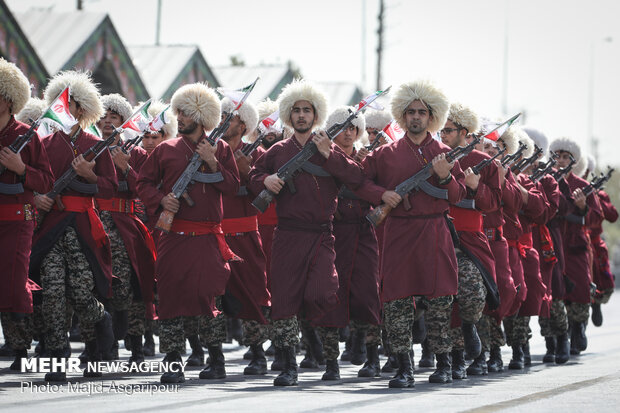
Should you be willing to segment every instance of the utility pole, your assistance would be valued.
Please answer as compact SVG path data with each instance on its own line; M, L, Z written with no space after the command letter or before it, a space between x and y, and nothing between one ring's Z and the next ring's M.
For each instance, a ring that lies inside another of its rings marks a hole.
M83 0L77 0L77 10L83 10Z
M158 46L160 45L160 38L161 22L161 18L162 0L158 0L157 9L156 31L156 34L155 45Z
M367 46L366 31L366 0L362 0L362 18L361 41L361 86L364 91L367 86L366 83L367 79L366 68L366 50Z
M380 0L379 8L378 21L378 27L377 32L378 36L377 55L377 80L376 89L380 90L382 86L382 61L383 45L384 17L385 5L384 0Z

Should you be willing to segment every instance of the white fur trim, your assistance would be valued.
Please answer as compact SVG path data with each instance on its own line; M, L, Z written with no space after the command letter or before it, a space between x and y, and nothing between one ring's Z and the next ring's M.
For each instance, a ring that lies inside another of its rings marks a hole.
M22 109L15 117L18 121L28 124L30 124L29 119L36 120L44 113L48 106L46 102L42 99L33 97L29 99L25 106Z
M411 102L415 100L420 100L431 109L433 117L428 126L428 131L432 133L439 131L445 123L447 118L449 107L449 101L442 91L436 87L431 82L424 80L402 84L394 94L391 101L391 108L392 116L405 131L407 130L404 117L404 112Z
M312 84L303 80L295 80L284 87L278 99L279 113L281 121L284 125L293 128L290 118L292 109L295 103L302 100L309 101L315 109L315 119L313 129L322 128L328 113L328 105L326 95Z
M348 118L350 114L349 110L355 112L355 108L351 106L342 106L335 109L329 116L327 120L325 125L326 129L331 128L334 124L344 122ZM358 128L356 138L360 138L365 131L366 123L363 115L359 114L353 119L352 124Z
M581 157L581 153L580 146L573 140L569 138L565 137L560 137L562 138L558 138L551 142L550 146L550 150L555 152L560 151L565 151L571 153L575 160L579 161Z
M588 156L585 154L583 154L573 167L572 171L575 175L582 178L588 166L588 159L587 161Z
M79 104L83 111L82 115L78 120L80 126L84 129L95 123L104 115L104 111L99 90L88 73L75 71L63 71L54 76L50 81L46 88L44 93L45 99L48 105L62 92L67 85L70 85L71 93L70 98L75 100Z
M263 120L273 113L278 110L278 106L277 102L271 100L271 99L267 98L267 99L260 102L256 106L257 111L258 113L258 120L261 121Z
M105 111L110 110L116 113L121 116L123 123L133 114L132 107L126 98L119 94L113 93L101 97L102 104Z
M163 126L162 131L164 136L164 140L176 137L178 133L178 127L177 118L173 111L171 107L166 113L166 117L168 118L169 122ZM159 100L153 100L149 107L148 112L151 117L154 117L158 115L166 108L167 104ZM141 107L142 103L139 103L135 109Z
M449 110L448 119L457 125L462 127L466 129L468 133L475 133L479 130L480 126L480 121L478 115L470 108L460 103L452 103Z
M380 110L367 109L364 115L366 123L366 128L372 128L378 130L382 130L392 121L392 117L391 113L385 110Z
M259 116L256 107L250 102L246 100L238 111L238 114L241 120L246 126L246 132L244 136L251 135L256 128L258 124L258 120ZM235 104L226 96L221 102L221 108L222 112L229 112L234 110Z
M523 143L527 145L527 148L523 151L523 155L522 158L528 158L530 157L534 154L535 150L535 144L533 140L529 138L529 136L521 128L517 128L517 135L518 141Z
M28 80L21 70L13 63L9 62L2 58L0 58L0 96L12 103L12 114L17 114L24 108L30 97L31 93L30 84Z
M515 153L519 147L519 143L518 145L520 135L519 132L515 126L513 126L508 128L500 138L499 140L503 141L507 149L506 153L511 154Z
M176 114L181 111L186 115L192 118L193 121L203 126L206 131L212 130L221 122L221 104L214 90L210 88L204 83L195 83L185 85L178 89L173 95L171 101L172 110Z
M589 154L587 156L587 169L593 174L595 173L596 167L596 160L595 160L593 155Z

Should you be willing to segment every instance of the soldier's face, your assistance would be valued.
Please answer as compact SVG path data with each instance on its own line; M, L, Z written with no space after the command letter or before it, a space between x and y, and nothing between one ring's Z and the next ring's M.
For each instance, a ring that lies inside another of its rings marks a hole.
M485 142L483 145L483 151L487 154L492 157L496 155L501 149L498 146L502 144L500 143L502 142L497 142L497 146L492 146L494 145L493 144L489 142Z
M358 128L353 125L348 125L350 126L343 131L334 138L334 142L341 148L346 150L352 148L354 143L357 138Z
M10 102L6 100L3 96L0 96L0 116L8 114L11 114L11 106Z
M109 137L114 131L114 130L122 125L122 119L120 115L115 112L111 110L107 110L105 115L97 122L97 126L101 131L104 138Z
M164 136L162 132L151 132L147 133L143 136L142 145L148 155L154 150L156 146L160 144L164 140Z
M82 108L75 100L75 99L70 98L69 103L69 110L71 114L75 119L79 121L83 113L83 109Z
M419 100L413 100L405 110L404 115L407 131L413 134L419 134L426 133L430 121L432 117L428 108L424 103Z
M238 115L232 116L232 118L226 131L223 136L223 139L228 142L230 140L237 137L240 138L245 134L246 128L244 123L243 123ZM226 113L222 113L222 120L224 120L227 115Z
M305 133L312 129L315 119L315 113L314 109L312 105L309 101L297 101L293 106L290 117L291 122L295 131L299 133Z
M460 145L462 135L461 130L458 126L451 121L447 120L445 125L440 134L441 139L443 143L453 149Z
M571 153L564 151L557 151L558 155L557 162L558 167L563 168L567 167L570 163L571 159L570 158Z
M197 123L193 121L191 117L185 115L183 112L179 111L177 116L178 124L178 130L179 134L184 135L189 135L196 131L198 127Z

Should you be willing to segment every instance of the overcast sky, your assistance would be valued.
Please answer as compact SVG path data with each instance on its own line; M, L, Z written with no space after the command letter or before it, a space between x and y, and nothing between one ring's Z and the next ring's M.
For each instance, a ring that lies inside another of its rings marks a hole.
M385 35L382 88L423 77L433 79L452 100L467 104L485 116L502 117L505 38L507 33L507 110L509 114L525 110L527 123L540 129L550 137L569 136L584 144L588 141L589 85L593 79L592 109L593 134L600 139L599 155L601 164L620 164L620 148L616 143L620 120L614 103L620 95L620 3L616 0L431 0L386 0ZM352 81L362 84L364 71L366 75L365 90L375 90L378 0L316 0L310 1L276 0L197 1L187 0L162 0L163 12L161 31L161 44L197 43L211 66L228 65L230 55L238 55L249 65L292 61L308 79L325 81ZM157 0L84 0L84 10L108 13L126 45L154 44ZM5 0L13 11L25 11L32 7L63 11L74 10L77 0ZM365 71L362 62L364 49L366 58ZM333 107L344 102L332 102Z

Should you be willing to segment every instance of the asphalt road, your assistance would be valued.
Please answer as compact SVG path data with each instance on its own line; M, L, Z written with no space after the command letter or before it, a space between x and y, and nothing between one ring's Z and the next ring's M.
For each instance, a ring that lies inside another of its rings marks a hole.
M292 388L275 388L272 384L275 372L259 377L245 377L242 373L247 362L241 359L245 349L232 344L225 344L227 380L207 381L198 379L199 368L189 368L186 372L187 381L179 386L160 387L158 373L125 374L112 372L99 379L86 379L77 373L68 374L69 383L54 388L44 385L42 373L13 373L8 370L11 359L0 359L0 411L78 411L82 412L149 411L160 412L168 410L249 411L262 412L373 410L390 411L463 411L476 412L511 411L538 412L569 411L616 412L620 410L620 299L617 291L608 305L603 306L604 322L602 327L588 326L589 347L586 351L563 366L542 364L544 345L536 318L530 323L535 337L530 341L533 365L523 371L511 371L462 380L444 386L427 383L432 369L415 369L415 389L397 390L386 387L390 374L374 379L357 378L358 367L345 362L341 363L341 382L321 382L322 371L300 370L300 385ZM510 358L510 350L504 346L503 357L506 365ZM80 353L83 346L73 343L75 357ZM130 353L122 348L120 360L126 360ZM421 348L415 345L416 367ZM161 360L160 355L149 360Z

